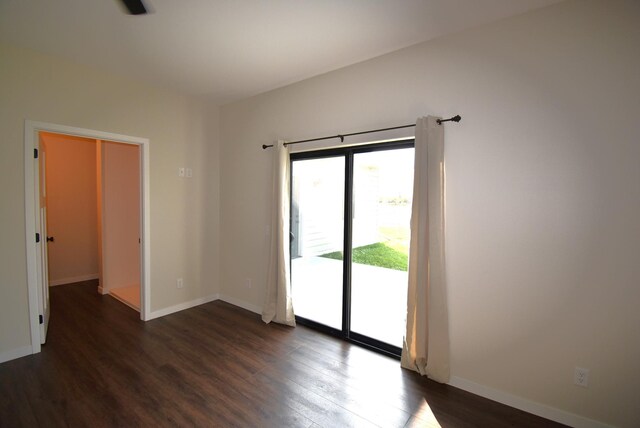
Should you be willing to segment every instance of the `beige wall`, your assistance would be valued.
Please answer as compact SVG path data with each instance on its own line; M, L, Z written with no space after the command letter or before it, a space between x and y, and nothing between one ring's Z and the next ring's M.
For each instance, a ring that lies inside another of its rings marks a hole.
M48 244L49 274L49 282L55 284L74 282L98 276L98 240L96 202L96 168L95 155L96 145L95 140L47 133L41 133L41 142L46 144L47 225L47 234L55 238L54 242Z
M270 210L271 151L259 147L280 138L301 139L411 123L417 116L462 114L462 124L446 124L447 212L447 257L451 335L452 375L458 378L584 417L624 427L640 426L636 388L640 380L640 286L640 143L640 54L640 3L633 1L569 1L504 21L428 42L221 108L221 155L222 293L259 308L263 303L267 258L266 232ZM574 366L591 369L589 389L573 386ZM244 278L253 278L253 288L245 287Z
M140 212L140 149L138 145L125 144L103 141L101 145L102 153L102 247L103 264L102 269L102 287L105 294L114 288L140 285Z
M26 119L147 138L150 146L151 307L153 311L212 295L218 291L218 149L217 110L201 101L149 86L145 83L115 76L90 67L0 43L0 128L2 132L0 147L0 237L0 356L9 356L30 346L26 279L24 185L24 123ZM193 166L194 177L188 181L177 177L177 168L181 166ZM184 278L184 289L176 289L177 277Z

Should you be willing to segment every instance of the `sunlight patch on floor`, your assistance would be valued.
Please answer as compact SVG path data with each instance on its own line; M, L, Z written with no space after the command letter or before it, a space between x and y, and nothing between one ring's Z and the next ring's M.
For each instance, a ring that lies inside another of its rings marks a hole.
M415 427L441 428L441 426L426 400L424 400L421 406L410 421L410 423L406 426Z

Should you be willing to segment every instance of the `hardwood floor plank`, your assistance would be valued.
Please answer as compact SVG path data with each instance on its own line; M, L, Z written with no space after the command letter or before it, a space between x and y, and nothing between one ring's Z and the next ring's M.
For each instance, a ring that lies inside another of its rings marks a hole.
M252 379L252 381L259 384L271 394L284 402L290 407L296 411L304 415L315 423L323 427L375 427L376 425L315 393L305 387L298 384L285 377L279 375L270 371L257 373Z
M421 389L412 387L410 381L413 375L402 370L399 366L399 362L393 360L394 366L381 371L375 364L365 364L361 366L348 364L336 357L331 357L317 352L305 346L298 349L291 354L291 358L310 366L322 373L334 378L343 383L368 392L382 398L388 403L407 412L413 412L421 402ZM379 355L372 353L373 358L376 362ZM377 375L372 376L373 372Z
M267 368L263 373L268 372L274 376L288 379L321 397L381 427L403 427L411 415L403 410L386 403L383 398L371 394L365 390L354 388L295 361L282 361L275 366Z
M221 301L213 302L147 322L140 321L138 313L109 296L97 295L95 280L51 288L51 317L48 338L41 353L0 364L0 426L15 427L172 427L176 426L219 427L410 427L556 427L560 425L446 385L437 384L413 372L401 369L398 361L352 345L301 326L294 328L262 322L259 316Z

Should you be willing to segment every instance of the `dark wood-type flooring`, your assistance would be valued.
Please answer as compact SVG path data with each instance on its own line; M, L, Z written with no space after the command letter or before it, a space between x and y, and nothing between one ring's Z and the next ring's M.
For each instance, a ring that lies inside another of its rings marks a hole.
M560 425L446 385L441 385L399 367L399 362L300 326L295 329L273 324L265 325L257 315L220 301L213 302L148 322L139 321L138 313L110 297L97 295L95 281L54 287L51 291L51 318L48 339L41 353L0 364L0 426L149 427L179 426L216 427L416 427L552 427Z

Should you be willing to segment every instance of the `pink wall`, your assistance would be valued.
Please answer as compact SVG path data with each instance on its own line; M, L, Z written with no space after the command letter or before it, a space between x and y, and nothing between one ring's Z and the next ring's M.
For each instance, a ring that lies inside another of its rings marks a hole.
M48 244L49 270L49 280L51 285L80 281L97 277L99 268L97 213L96 170L96 145L95 140L55 134L41 133L41 141L46 147L46 174L48 203L47 210L48 235L54 237L55 241Z
M102 141L102 221L103 225L102 230L102 281L103 293L107 293L111 289L124 286L139 285L140 277L140 173L139 146Z

